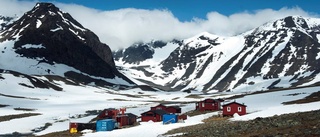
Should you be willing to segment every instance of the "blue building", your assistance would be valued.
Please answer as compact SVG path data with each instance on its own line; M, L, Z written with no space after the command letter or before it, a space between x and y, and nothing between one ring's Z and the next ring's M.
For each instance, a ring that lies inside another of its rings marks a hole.
M105 119L101 120L97 120L96 125L96 130L97 132L102 131L112 131L115 127L115 120L111 119Z
M174 114L164 114L163 117L163 124L177 123L178 121L178 115Z

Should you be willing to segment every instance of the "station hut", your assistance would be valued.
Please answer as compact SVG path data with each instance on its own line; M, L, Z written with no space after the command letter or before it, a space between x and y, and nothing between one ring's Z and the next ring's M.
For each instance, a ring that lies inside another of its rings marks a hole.
M164 114L168 114L167 111L160 109L156 110L150 110L141 114L141 121L144 122L150 121L150 120L154 122L158 122L162 121L163 117Z
M222 106L223 108L223 110L222 115L225 116L233 116L236 112L239 115L245 115L246 113L246 108L247 106L243 104L238 103L234 101L234 102L229 103Z
M221 109L221 102L225 101L221 99L207 99L197 102L196 103L196 110L201 111L217 111Z

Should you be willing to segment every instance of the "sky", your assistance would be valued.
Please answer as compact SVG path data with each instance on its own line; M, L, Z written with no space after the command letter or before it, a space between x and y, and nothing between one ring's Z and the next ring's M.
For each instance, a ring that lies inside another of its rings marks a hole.
M85 0L0 0L0 14L10 16L20 16L25 12L32 9L36 2L51 2L64 11L69 13L85 27L91 30L98 35L101 41L107 44L114 50L125 47L137 42L147 42L153 40L161 40L168 41L174 39L186 39L202 32L207 32L218 35L229 36L233 36L244 32L259 26L267 22L293 15L308 17L319 17L320 13L318 6L320 3L318 0L236 0L146 0L97 0L93 1Z
M189 21L195 18L200 18L205 19L208 12L216 11L221 14L229 16L235 13L244 12L253 12L257 10L266 9L270 8L271 9L278 10L285 7L292 8L299 7L313 13L319 13L319 8L318 4L320 4L317 0L308 0L307 2L302 0L222 0L161 0L97 0L94 2L87 0L54 0L57 2L61 2L71 4L79 4L88 7L101 10L115 10L125 8L129 8L146 9L150 10L155 9L166 9L170 11L181 21ZM51 1L49 0L43 0L46 1Z

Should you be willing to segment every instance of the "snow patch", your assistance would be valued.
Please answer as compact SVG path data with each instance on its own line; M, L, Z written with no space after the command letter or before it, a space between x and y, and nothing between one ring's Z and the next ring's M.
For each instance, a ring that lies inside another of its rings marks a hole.
M84 41L85 39L78 35L78 32L75 31L70 28L68 29L79 38L79 39Z
M39 28L42 24L42 22L38 19L37 18L36 27L37 28Z
M61 26L57 24L58 27L54 29L49 30L52 32L55 32L60 30L64 30L63 29Z
M25 49L34 48L42 48L44 49L47 48L40 44L40 45L25 44L27 45L23 45L22 48L27 48Z

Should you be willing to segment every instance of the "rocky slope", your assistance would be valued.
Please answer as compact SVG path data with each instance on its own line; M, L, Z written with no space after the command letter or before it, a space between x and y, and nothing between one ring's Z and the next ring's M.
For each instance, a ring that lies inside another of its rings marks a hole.
M210 137L218 137L225 136L236 137L234 136L248 137L283 136L309 136L311 137L316 136L320 136L320 132L318 129L320 125L320 119L319 121L320 115L320 110L315 111L305 112L287 114L276 116L264 118L257 118L253 120L247 121L230 121L223 119L215 117L207 119L205 123L199 125L181 128L170 131L166 134L182 133L176 136L174 137L201 137L205 136Z
M247 91L247 89L254 91L266 90L278 88L296 87L310 85L319 85L319 71L320 55L318 54L320 49L320 19L316 18L306 18L298 16L289 16L284 18L267 23L259 27L239 35L231 37L225 37L214 35L207 33L203 33L191 38L183 40L174 46L168 44L151 52L154 55L161 52L167 56L160 59L151 56L150 54L148 59L142 60L138 60L134 63L129 61L123 56L116 59L117 64L124 67L123 72L135 78L163 89L178 90L197 90L206 92L229 91ZM176 48L166 51L170 53L163 53L163 49L170 46ZM130 48L125 50L129 53Z
M5 27L0 33L0 45L1 49L0 58L2 58L0 62L0 68L6 70L10 70L32 75L57 75L88 83L93 82L98 78L109 79L122 79L121 83L117 82L113 82L113 84L118 85L124 84L125 85L133 84L133 82L123 75L116 69L111 50L108 45L101 43L98 37L92 32L84 27L69 14L62 11L54 5L50 3L37 3L33 9L25 13L21 18Z

